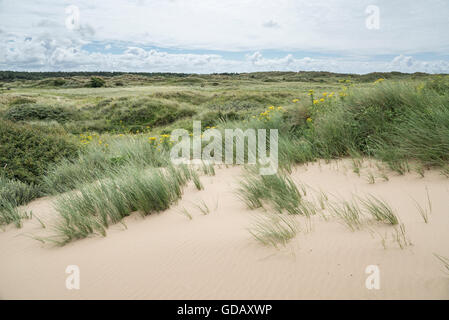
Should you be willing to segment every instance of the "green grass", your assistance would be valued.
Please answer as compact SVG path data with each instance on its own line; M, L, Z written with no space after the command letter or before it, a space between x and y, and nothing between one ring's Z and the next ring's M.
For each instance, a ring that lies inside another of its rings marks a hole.
M301 196L297 187L290 177L283 173L279 173L274 175L260 175L253 170L248 170L246 177L240 182L240 187L238 190L238 195L246 204L250 209L254 209L264 207L264 203L266 204L279 213L286 211L290 214L302 214L305 212L309 213L309 210L305 211L301 211L300 205L301 203Z
M189 220L193 220L193 217L188 210L183 207L180 211L180 213L187 217Z
M251 226L248 230L255 240L265 246L272 246L276 248L280 246L285 246L290 240L296 236L299 231L298 225L294 217L278 214L267 213L257 216L254 220L253 226Z
M408 238L406 232L405 225L402 223L400 223L400 224L394 227L394 234L393 236L394 240L398 245L401 250L402 250L411 245L413 245L412 244Z
M399 174L405 174L413 168L422 176L427 169L437 168L448 177L449 149L449 81L447 76L389 74L341 75L319 72L281 72L246 74L199 75L87 74L74 75L48 74L12 73L0 73L0 82L13 90L2 90L0 101L0 175L14 181L20 181L27 186L10 184L0 192L9 195L3 206L12 208L45 194L71 194L103 184L104 190L93 190L112 203L124 192L115 194L107 183L132 170L143 172L169 167L169 145L165 142L156 147L148 142L148 137L170 132L174 128L191 129L193 119L203 119L203 126L218 125L219 129L232 128L279 129L279 164L281 171L278 175L260 177L250 174L241 185L240 196L250 208L264 207L292 214L314 215L317 208L303 199L298 188L286 174L291 172L294 165L322 159L330 159L350 156L354 158L354 170L358 175L362 166L361 159L368 157L382 161ZM105 221L116 221L127 209L119 207L123 204L114 203L111 217L101 217L99 211L80 222L80 227L85 224L82 234L88 231L103 233ZM371 199L362 207L376 219L395 225L394 213L381 202ZM187 180L191 180L199 191L204 188L196 171L189 168L179 168L182 174L168 173L181 185ZM324 102L313 104L307 93L314 89L313 98L322 98L324 92L335 92L333 98L326 97ZM100 88L88 88L91 76L102 77L105 86ZM272 112L269 119L259 116L271 105L284 107L283 112ZM213 176L213 166L203 166L200 171ZM371 172L367 177L370 184L376 181ZM380 84L371 83L378 78L388 79ZM339 210L356 210L350 206ZM127 190L136 197L139 192ZM138 205L144 210L144 201Z
M142 169L154 167L163 167L169 165L169 155L166 149L159 151L152 146L145 137L135 136L111 137L105 136L100 138L95 138L89 145L85 146L78 158L68 160L66 159L50 167L47 174L43 179L43 186L47 193L53 194L65 192L75 189L84 184L93 182L121 169L125 167L138 168ZM104 140L102 146L97 142Z
M195 207L198 208L203 215L208 215L210 213L210 209L206 203L205 204L204 200L202 200L198 203L200 204L195 204Z
M22 220L30 217L25 213L21 213L17 207L27 203L36 198L42 193L33 185L29 185L20 181L8 179L0 175L0 225L7 225L11 223L15 224L19 229L22 225Z
M429 216L432 212L432 204L431 202L428 188L426 186L426 204L423 206L420 205L419 202L413 199L413 200L418 211L420 215L423 219L426 224L429 222Z
M362 222L363 215L362 211L359 206L355 201L342 201L338 203L330 203L329 205L331 212L341 220L351 231L355 231L361 229L363 225Z
M184 170L172 167L167 170L153 169L145 171L130 168L120 173L84 186L78 190L60 195L55 201L54 207L61 217L55 228L56 236L53 240L60 244L64 244L77 239L84 238L92 234L105 236L108 227L119 222L125 217L136 211L140 212L143 216L166 210L181 197L183 188L189 179L184 174Z
M22 212L17 208L17 204L13 202L9 202L2 199L0 199L0 226L5 225L7 225L13 223L17 228L21 228L22 226L22 220L30 218L28 214Z
M214 176L215 174L215 169L213 164L207 164L203 162L201 166L201 168L203 172L205 175Z
M393 225L397 225L400 221L389 204L382 200L371 195L364 199L360 199L360 201L366 211L377 221Z
M0 176L0 198L5 202L13 203L17 205L23 205L40 196L41 194L40 190L34 185L27 184L21 181L8 179L4 177Z

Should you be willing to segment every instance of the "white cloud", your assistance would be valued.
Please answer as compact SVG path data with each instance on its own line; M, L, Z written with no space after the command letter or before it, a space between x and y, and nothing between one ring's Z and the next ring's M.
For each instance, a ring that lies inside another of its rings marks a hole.
M151 0L79 0L75 2L64 0L23 0L7 2L0 1L0 69L57 70L67 69L100 70L161 71L202 72L277 70L326 70L344 72L359 72L397 70L406 71L448 72L448 61L422 61L411 57L430 53L434 56L445 55L449 52L449 19L449 1L431 0L423 2L404 0L342 0L338 1L318 0L278 0L268 1L246 0ZM380 7L381 30L368 30L365 26L365 8L372 4ZM80 27L76 30L70 30L64 25L67 18L66 7L75 4L80 10ZM214 50L221 54L174 54L171 49L179 49L184 52L194 50ZM124 43L130 47L120 54L111 54L111 48ZM82 50L84 44L101 43L98 49ZM277 58L265 58L262 53L267 50L276 51ZM225 58L227 52L242 52L241 58ZM374 55L398 56L394 59L379 61ZM159 47L158 51L144 50L148 46ZM306 55L311 58L297 58ZM285 52L283 58L279 52Z
M8 69L13 65L15 70L40 70L95 71L173 72L200 73L225 72L280 71L323 71L361 73L380 71L424 72L449 73L449 64L445 61L421 61L408 56L400 55L388 62L374 62L359 58L296 58L291 53L279 58L267 58L259 51L246 55L245 59L240 60L225 58L221 55L215 54L189 54L181 53L177 54L159 50L148 50L135 46L129 47L120 54L89 52L82 49L83 42L67 39L63 41L52 39L49 35L45 37L16 40L2 45L4 55L0 54L0 69Z

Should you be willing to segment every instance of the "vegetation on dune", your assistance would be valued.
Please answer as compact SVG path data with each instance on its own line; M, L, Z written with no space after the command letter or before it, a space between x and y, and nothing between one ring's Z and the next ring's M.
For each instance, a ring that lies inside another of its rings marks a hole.
M91 77L90 81L88 85L88 86L93 88L97 88L105 86L106 82L102 78L98 77Z
M87 184L76 191L60 195L55 201L55 207L61 218L56 227L57 237L46 239L60 244L64 244L73 240L87 237L91 234L99 234L104 236L109 225L117 223L134 211L140 211L144 216L168 209L170 205L181 197L183 188L190 179L191 175L186 173L186 169L170 167L165 170L153 169L147 172L134 168L127 169L91 184Z
M400 174L407 172L412 161L422 172L429 167L440 168L443 174L449 171L449 81L447 77L421 74L407 75L396 73L362 75L338 75L326 73L288 72L200 75L97 73L46 73L38 74L0 72L0 78L22 94L8 93L0 96L0 224L14 223L19 226L26 214L20 213L16 207L44 194L59 195L56 206L61 218L57 227L57 243L64 243L93 234L105 234L107 227L135 211L149 214L166 209L181 196L182 187L190 180L199 190L203 189L197 170L183 167L173 169L170 165L169 152L171 145L169 132L177 127L192 131L192 120L202 120L203 129L275 129L279 129L279 173L271 176L261 176L250 170L240 187L240 196L250 208L264 208L276 212L281 218L258 223L251 233L260 241L267 244L284 244L297 233L283 213L301 215L309 218L319 211L313 203L308 201L288 175L295 164L317 160L354 156L360 157L369 156L383 161ZM397 243L403 248L408 244L404 228L390 207L381 200L369 197L358 202L325 203L351 230L358 230L366 217L395 226ZM204 174L214 175L214 168L206 164L201 169ZM128 93L129 85L147 87ZM426 222L429 210L419 210ZM92 85L96 78L101 79L101 85ZM376 181L371 175L369 181Z
M0 199L5 202L12 203L16 205L20 205L25 204L42 194L39 189L35 185L31 185L17 180L13 180L0 176Z
M34 186L15 180L10 180L0 175L0 226L14 223L17 227L21 227L22 223L21 224L22 219L28 218L28 214L19 212L17 207L30 201L39 196L40 194L39 190Z
M0 173L6 177L12 179L17 179L24 182L32 184L37 184L41 182L42 177L45 173L49 165L65 158L72 158L77 154L78 146L73 139L63 132L46 129L26 124L19 124L8 121L0 120Z
M296 236L299 231L299 227L298 222L293 218L295 217L267 213L256 217L253 225L249 229L250 234L254 237L254 239L263 245L278 248L279 245L284 246L292 239Z
M94 119L104 118L109 121L118 126L126 125L129 126L139 125L146 126L160 126L169 124L179 119L193 116L195 111L185 107L181 107L177 102L166 100L147 98L139 98L137 99L122 99L106 104L101 104L94 108Z
M443 265L444 269L444 273L448 276L449 276L449 258L436 254L433 255L439 260L439 262Z
M263 207L266 204L273 208L276 212L281 213L285 211L291 214L302 214L300 205L299 205L302 199L299 191L294 182L286 175L282 173L271 175L259 175L256 171L252 172L248 171L246 176L242 181L238 193L239 197L246 203L249 208L254 209Z
M21 121L44 120L54 120L60 122L66 122L70 120L76 120L76 115L73 111L63 107L59 106L54 106L38 104L14 104L5 112L4 117L5 119L13 121Z

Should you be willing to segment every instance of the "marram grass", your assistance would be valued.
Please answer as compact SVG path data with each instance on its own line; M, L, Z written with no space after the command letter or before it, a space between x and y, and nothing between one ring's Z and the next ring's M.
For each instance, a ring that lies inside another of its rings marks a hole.
M248 230L255 240L265 246L272 246L276 248L280 246L285 246L290 240L296 236L299 231L299 227L295 217L281 214L266 213L256 217L253 225Z
M238 195L246 204L250 209L254 209L263 207L267 205L271 207L278 213L287 212L290 214L304 214L300 207L301 199L301 195L297 187L290 177L281 172L273 175L259 175L256 171L249 169L246 176L241 182L238 191Z
M114 176L89 184L78 190L60 195L55 201L54 205L56 210L61 216L55 228L57 235L54 241L60 244L65 244L74 240L87 237L92 234L105 235L108 227L119 222L125 217L136 211L140 212L144 216L167 209L182 196L182 189L190 179L191 174L186 175L186 169L171 167L165 170L159 169L153 169L146 171L131 169Z

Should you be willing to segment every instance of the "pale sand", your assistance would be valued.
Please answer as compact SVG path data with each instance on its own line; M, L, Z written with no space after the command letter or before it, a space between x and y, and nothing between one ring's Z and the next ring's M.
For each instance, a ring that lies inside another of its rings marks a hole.
M234 193L242 171L239 167L218 169L215 177L202 177L205 191L197 191L192 185L186 189L182 200L168 211L143 218L135 213L126 219L127 230L121 224L111 227L106 238L96 237L77 241L64 247L52 247L31 239L22 234L48 234L49 230L43 230L37 220L26 221L23 228L18 230L11 226L0 232L0 298L33 299L298 299L449 299L449 277L443 273L443 267L432 253L449 257L449 180L435 172L427 172L425 178L421 178L415 173L399 176L389 172L390 181L384 183L381 179L370 185L363 176L372 168L362 169L362 178L353 173L349 159L330 164L318 163L298 167L293 174L294 181L308 184L308 198L313 194L311 188L348 199L354 194L361 195L369 193L381 197L391 204L406 227L407 234L414 245L402 250L390 239L385 250L379 236L369 231L373 229L381 234L392 233L393 227L374 224L360 231L351 232L334 217L327 221L319 214L313 218L311 232L306 231L304 217L297 217L303 229L286 247L279 250L261 245L252 238L247 229L261 210L249 211ZM40 199L28 205L28 209L48 223L52 221L51 199ZM65 286L66 275L65 270L68 265L79 265L81 273L81 290L67 290ZM379 265L381 290L368 290L365 285L367 265ZM424 205L428 187L433 208L429 224L424 223L410 197ZM196 206L202 199L210 207L211 213L204 216ZM183 206L193 215L192 221L181 213Z

